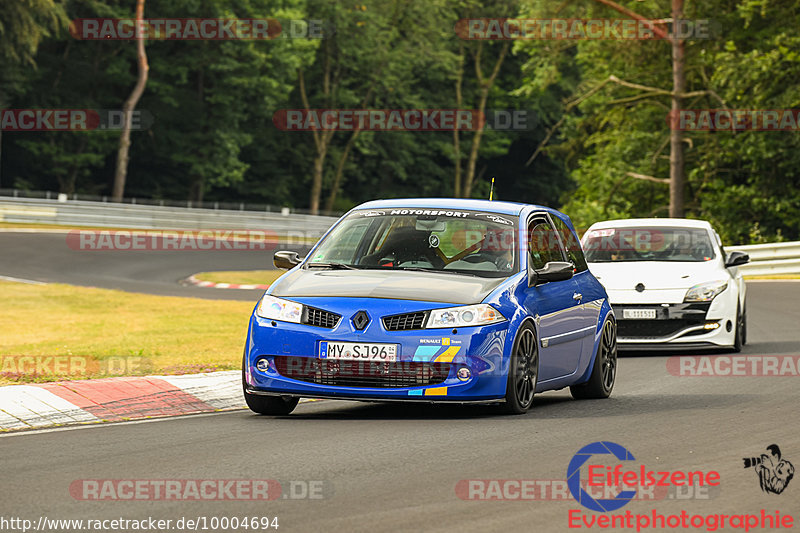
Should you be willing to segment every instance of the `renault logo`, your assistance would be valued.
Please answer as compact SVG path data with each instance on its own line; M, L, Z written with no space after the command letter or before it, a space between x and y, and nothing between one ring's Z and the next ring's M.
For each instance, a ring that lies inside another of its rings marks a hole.
M644 284L640 283L639 283L635 286L635 290L638 292L642 292L646 289L645 288Z
M369 315L365 311L361 310L356 313L351 319L354 326L357 330L363 330L367 326L370 321Z

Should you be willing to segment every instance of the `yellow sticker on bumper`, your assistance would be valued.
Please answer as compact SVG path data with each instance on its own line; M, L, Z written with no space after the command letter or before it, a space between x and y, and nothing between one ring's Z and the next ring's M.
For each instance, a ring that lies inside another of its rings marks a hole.
M438 356L436 357L435 362L444 363L451 363L460 350L460 346L452 346L448 348Z

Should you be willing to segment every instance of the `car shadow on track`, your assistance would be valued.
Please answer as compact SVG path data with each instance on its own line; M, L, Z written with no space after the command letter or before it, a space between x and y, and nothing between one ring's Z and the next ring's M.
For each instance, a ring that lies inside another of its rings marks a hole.
M765 355L788 354L796 354L798 343L795 341L762 341L758 342L750 342L742 348L741 352L735 352L729 348L716 348L685 350L671 349L653 350L619 350L617 355L621 358L688 356L709 356L722 355L735 356L739 355L744 356L753 355L758 356Z
M736 355L733 351L727 348L706 348L708 349L696 350L662 349L635 350L633 349L619 350L617 355L621 358L654 357L684 356L717 355L726 355L724 354ZM745 353L746 347L742 353Z
M742 394L629 394L601 400L575 400L563 392L537 395L533 407L524 415L509 416L502 413L498 405L469 405L378 403L364 403L334 400L301 404L291 416L273 418L289 421L324 420L468 420L486 418L504 418L509 420L528 419L586 419L601 416L628 416L640 414L646 415L679 410L703 410L729 407L740 404L749 404L755 396ZM254 421L265 417L253 414L250 418Z

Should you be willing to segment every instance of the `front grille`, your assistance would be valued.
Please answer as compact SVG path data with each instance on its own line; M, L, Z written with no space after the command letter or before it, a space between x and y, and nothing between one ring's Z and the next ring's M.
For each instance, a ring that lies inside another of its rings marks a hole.
M671 336L686 328L704 324L704 320L682 319L671 319L669 320L618 320L617 325L617 336L623 338L646 338L651 337L658 338Z
M617 323L617 331L618 337L640 339L669 337L687 328L705 324L710 302L701 302L697 303L686 303L654 306L653 304L621 305L615 305L614 309L619 319ZM655 309L657 319L624 319L624 310L629 309ZM691 332L685 335L706 334L705 330L698 333Z
M341 315L315 308L306 306L303 318L302 323L314 326L329 328L334 328L340 319Z
M391 331L411 330L422 329L426 316L426 312L417 312L413 313L410 313L388 316L382 318L385 329Z
M397 388L433 385L445 382L450 372L451 363L400 362L387 363L377 362L330 360L323 360L311 357L275 356L274 359L277 370L284 377L317 384L336 386L382 388Z

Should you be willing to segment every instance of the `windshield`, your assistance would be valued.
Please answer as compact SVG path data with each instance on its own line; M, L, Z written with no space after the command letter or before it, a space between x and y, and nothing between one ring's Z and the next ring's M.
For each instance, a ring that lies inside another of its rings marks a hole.
M421 270L476 275L486 277L506 277L517 270L516 217L482 212L411 208L407 209L363 210L354 212L336 226L332 232L322 241L308 262L305 268L348 268L394 270Z
M596 263L609 262L658 261L671 262L700 262L709 261L715 258L715 251L707 231L699 228L641 227L616 228L598 229L587 232L583 239L583 245L587 261Z

